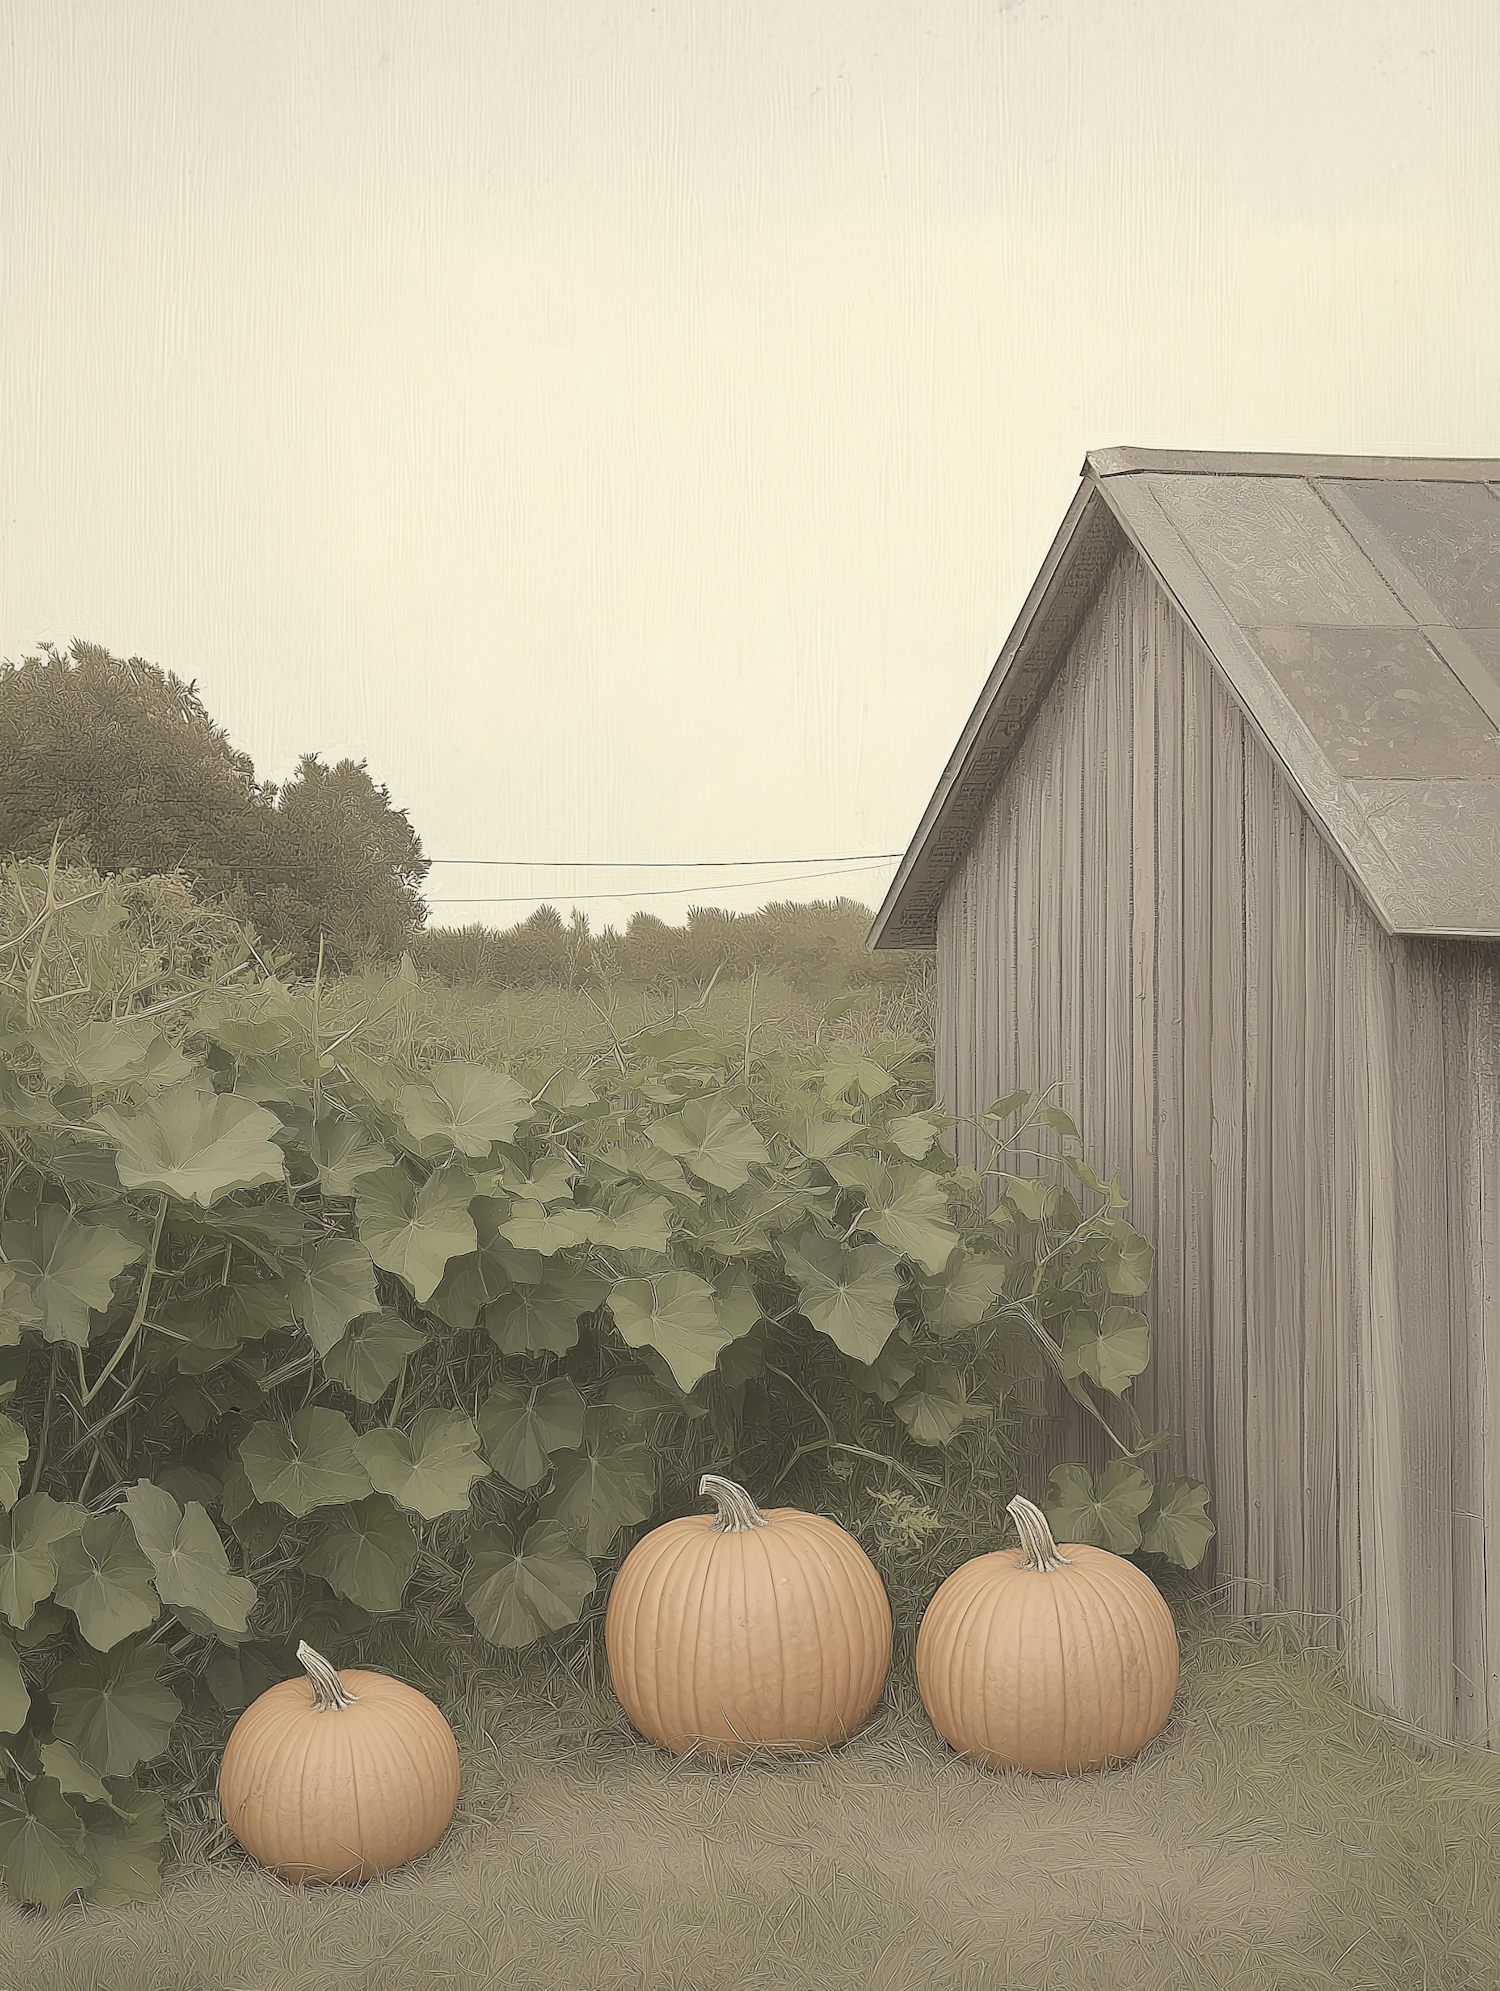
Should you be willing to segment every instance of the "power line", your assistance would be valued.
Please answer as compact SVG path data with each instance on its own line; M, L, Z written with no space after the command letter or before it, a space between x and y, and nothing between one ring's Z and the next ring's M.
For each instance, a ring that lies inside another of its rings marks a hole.
M850 871L874 868L871 864L846 867L838 871L744 881L721 881L727 888L739 890L754 886L768 886L786 882L801 883L817 878L845 875ZM634 899L657 896L679 896L691 887L637 892L627 891L612 893L566 894L571 904L585 901ZM529 894L504 897L459 898L438 898L426 901L432 905L534 903L539 895Z
M662 860L634 861L503 860L436 858L427 860L433 864L467 864L521 868L669 868L678 870L708 868L748 868L766 864L789 862L842 864L886 861L903 857L905 852L795 858L772 858L761 860L666 861Z

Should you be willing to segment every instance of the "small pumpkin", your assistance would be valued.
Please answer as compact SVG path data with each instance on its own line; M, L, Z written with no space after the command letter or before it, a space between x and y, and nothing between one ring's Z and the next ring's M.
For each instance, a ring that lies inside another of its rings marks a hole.
M881 1578L854 1538L830 1518L791 1508L758 1509L745 1489L718 1475L704 1475L699 1493L713 1498L717 1513L675 1518L646 1534L627 1555L612 1586L605 1622L606 1651L613 1691L639 1734L682 1756L708 1743L710 1754L733 1763L758 1746L776 1751L824 1749L842 1742L868 1717L884 1689L893 1640L890 1608Z
M225 1747L219 1778L219 1802L230 1831L256 1861L292 1882L311 1881L353 1884L415 1859L435 1846L452 1820L460 1787L460 1765L455 1735L435 1703L409 1684L385 1675L351 1668L341 1673L303 1641L296 1651L307 1677L291 1677L266 1690L240 1715Z
M1172 1613L1151 1579L1127 1560L1090 1544L1056 1544L1042 1510L1018 1495L1007 1508L1018 1528L1022 1547L974 1558L949 1576L938 1589L921 1620L915 1654L920 1695L934 1725L954 1749L987 1765L1054 1774L1085 1771L1132 1758L1163 1729L1170 1715L1179 1679L1179 1645Z

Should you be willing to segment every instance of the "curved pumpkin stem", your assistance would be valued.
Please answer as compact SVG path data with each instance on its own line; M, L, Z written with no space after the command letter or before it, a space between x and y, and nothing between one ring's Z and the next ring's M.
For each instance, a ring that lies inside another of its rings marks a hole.
M1072 1559L1062 1556L1058 1550L1045 1515L1037 1506L1018 1495L1009 1503L1006 1510L1015 1521L1025 1554L1018 1567L1042 1572L1071 1565Z
M769 1525L769 1521L759 1510L746 1490L734 1482L716 1475L705 1474L700 1481L700 1495L712 1496L719 1510L713 1525L716 1532L736 1532Z
M345 1689L335 1668L304 1641L300 1641L295 1655L310 1677L313 1687L312 1705L315 1711L330 1711L354 1705L358 1698Z

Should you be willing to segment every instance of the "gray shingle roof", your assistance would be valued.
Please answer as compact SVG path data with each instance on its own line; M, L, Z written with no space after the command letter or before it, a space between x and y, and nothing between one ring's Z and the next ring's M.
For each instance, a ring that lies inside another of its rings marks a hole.
M1226 681L1391 933L1500 937L1500 460L1276 456L1110 449L1086 457L1079 491L871 929L871 947L932 945L941 893L1124 531L1215 658Z

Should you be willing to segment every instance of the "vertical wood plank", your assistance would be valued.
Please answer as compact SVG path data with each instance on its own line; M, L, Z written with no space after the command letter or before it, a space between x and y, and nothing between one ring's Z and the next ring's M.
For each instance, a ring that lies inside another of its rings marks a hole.
M1131 604L1130 665L1133 689L1132 800L1134 877L1131 901L1131 1141L1133 1192L1127 1217L1158 1250L1158 1275L1137 1303L1151 1323L1153 1348L1158 1346L1164 1326L1160 1310L1157 1136L1157 1073L1158 1027L1157 954L1159 817L1173 811L1178 798L1161 792L1158 765L1157 718L1157 585L1143 566ZM1135 1387L1140 1414L1151 1429L1157 1425L1155 1377L1150 1370Z
M1214 1017L1210 974L1211 953L1213 733L1212 720L1212 662L1192 633L1179 623L1182 698L1181 821L1182 926L1178 965L1182 1025L1180 1183L1182 1262L1175 1374L1171 1379L1173 1427L1179 1431L1179 1469L1211 1484L1213 1389L1209 1291L1212 1200L1212 1050Z
M1210 1481L1217 1534L1211 1546L1213 1582L1225 1588L1226 1607L1237 1616L1249 1614L1246 1457L1245 1196L1245 1013L1247 1000L1244 861L1246 772L1245 725L1241 711L1221 682L1213 684L1213 798L1211 924L1208 999L1212 1017L1212 1107L1211 1354L1214 1383L1214 1468Z
M1157 694L1156 1028L1156 1104L1157 1186L1152 1235L1156 1245L1154 1361L1149 1372L1152 1428L1173 1430L1178 1438L1161 1465L1180 1472L1186 1408L1183 1390L1187 1325L1184 1312L1183 1133L1187 1103L1184 1092L1185 1012L1183 973L1183 679L1186 665L1183 620L1159 587L1153 587L1151 608Z
M1305 1576L1303 1441L1305 1209L1304 1193L1305 1010L1307 999L1303 894L1303 810L1278 769L1272 779L1271 884L1267 941L1270 954L1270 1007L1265 1076L1270 1138L1269 1199L1262 1216L1268 1228L1268 1370L1270 1477L1266 1493L1280 1607L1301 1615L1309 1609Z
M1342 1436L1350 1408L1344 1401L1334 1261L1335 1158L1343 1143L1335 1103L1333 1038L1336 992L1336 866L1318 832L1305 824L1302 851L1306 883L1302 912L1304 1086L1302 1124L1297 1136L1303 1208L1301 1264L1303 1361L1297 1383L1301 1399L1302 1429L1295 1474L1304 1550L1302 1610L1323 1615L1308 1622L1308 1633L1321 1645L1337 1644L1340 1461Z
M1399 1583L1392 1569L1385 1572L1404 1615L1405 1666L1398 1705L1416 1710L1415 1718L1441 1735L1451 1733L1453 1718L1453 1498L1454 1434L1451 1417L1451 1348L1453 1301L1449 1286L1447 1124L1439 987L1434 948L1401 943L1397 957L1396 1145L1399 1223L1399 1339L1396 1353L1402 1375L1400 1447L1391 1469L1394 1493L1402 1504L1406 1562Z
M1244 911L1245 953L1244 1063L1245 1067L1244 1284L1246 1515L1246 1571L1253 1588L1247 1600L1252 1615L1279 1609L1274 1516L1276 1486L1274 1256L1270 1223L1271 1124L1270 1103L1274 1079L1271 1038L1274 956L1274 821L1272 764L1264 749L1247 733L1245 739Z
M1365 950L1367 1109L1361 1182L1367 1227L1361 1237L1367 1269L1362 1344L1361 1519L1359 1657L1377 1693L1398 1707L1406 1674L1405 1617L1398 1588L1408 1558L1400 1478L1403 1414L1400 1351L1399 1194L1394 1086L1397 1057L1396 964L1394 945L1373 943Z
M1452 1528L1453 1590L1453 1734L1473 1737L1489 1723L1485 1654L1484 1547L1484 1488L1485 1434L1481 1420L1485 1380L1482 1287L1483 1252L1478 1191L1482 1172L1476 1132L1482 1110L1483 1084L1473 1033L1479 993L1474 972L1477 950L1471 945L1453 943L1433 949L1441 1013L1447 1125L1448 1284L1451 1298L1451 1322L1449 1415L1453 1434L1453 1505Z

